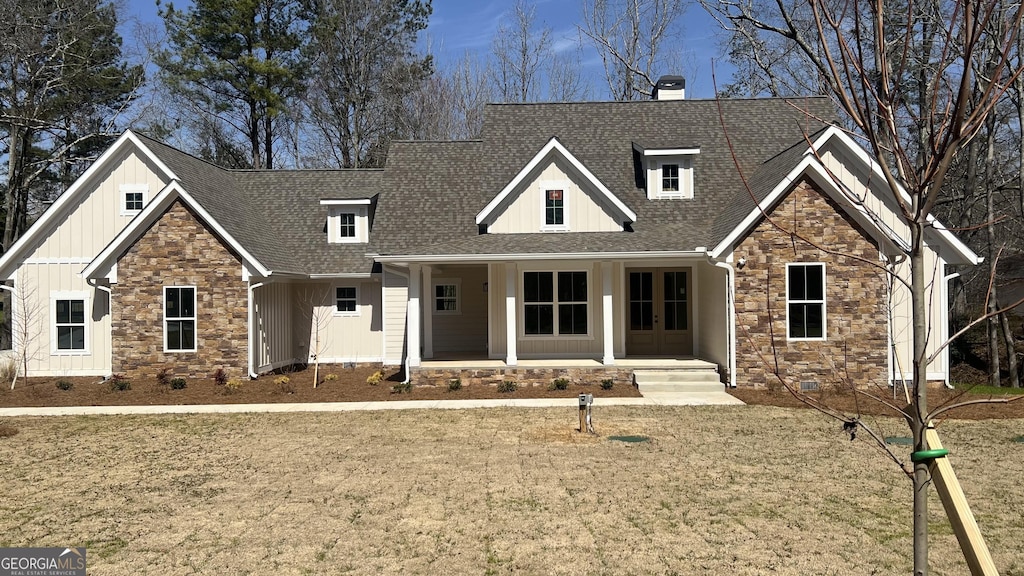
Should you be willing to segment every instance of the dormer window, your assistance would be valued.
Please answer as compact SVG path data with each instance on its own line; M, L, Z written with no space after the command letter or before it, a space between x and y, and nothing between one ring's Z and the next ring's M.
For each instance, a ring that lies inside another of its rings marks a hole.
M120 210L120 215L125 216L135 216L143 209L147 200L149 186L145 184L124 184L120 186L121 197Z
M370 199L322 199L319 203L328 207L327 235L329 243L368 243L369 223L369 214Z
M652 200L663 199L692 199L694 195L694 177L693 160L700 152L700 148L644 148L634 143L634 148L642 155L646 177L647 197Z
M546 190L545 217L545 225L550 226L560 226L564 225L564 215L563 190Z
M538 182L538 187L541 194L542 219L541 232L564 232L570 230L567 210L569 203L568 192L570 188L570 182L550 180Z

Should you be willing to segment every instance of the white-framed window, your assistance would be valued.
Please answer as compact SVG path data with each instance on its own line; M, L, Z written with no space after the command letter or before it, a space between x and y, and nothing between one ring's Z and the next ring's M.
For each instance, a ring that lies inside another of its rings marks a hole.
M681 193L680 182L680 166L676 163L666 163L661 165L661 190L662 194L677 193Z
M335 286L335 303L334 314L340 316L358 316L360 313L358 301L358 286Z
M541 195L541 231L548 232L560 232L569 231L569 185L569 181L540 181L538 185Z
M654 188L654 199L686 199L693 198L693 180L692 157L686 156L661 158L657 163L657 167L653 175L653 182L649 182L649 186Z
M53 354L77 354L88 353L88 343L87 334L88 330L87 318L88 296L85 292L56 292L51 296Z
M450 314L452 315L460 313L461 282L457 279L436 279L433 284L433 313L440 315Z
M587 271L524 271L523 276L523 336L576 337L589 336L589 277Z
M339 237L342 239L353 239L357 237L356 214L351 212L343 212L338 215L339 231Z
M145 184L124 184L120 186L121 197L120 204L120 214L123 216L133 216L139 213L144 207L148 199L148 193L149 187Z
M371 199L321 199L320 204L327 207L327 243L368 243L369 227L369 216L371 205Z
M791 340L826 340L825 263L788 263L786 279L787 303L787 337Z
M196 286L164 286L164 352L196 352Z

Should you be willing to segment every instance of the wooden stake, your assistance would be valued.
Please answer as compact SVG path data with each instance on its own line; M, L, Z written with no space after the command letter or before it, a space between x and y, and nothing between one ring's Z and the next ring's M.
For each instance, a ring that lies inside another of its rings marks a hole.
M935 486L945 509L946 513L959 542L972 576L998 576L998 572L968 504L947 456L933 459L929 468ZM941 449L942 445L935 429L930 425L926 431L926 439L929 449Z

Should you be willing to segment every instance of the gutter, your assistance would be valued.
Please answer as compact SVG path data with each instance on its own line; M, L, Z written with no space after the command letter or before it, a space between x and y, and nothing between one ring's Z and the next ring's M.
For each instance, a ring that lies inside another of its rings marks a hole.
M735 285L735 271L732 265L727 262L715 261L708 255L708 262L719 268L726 270L727 276L726 294L728 319L726 327L727 331L727 355L729 359L729 387L733 388L737 388L736 361L736 352L735 331L736 319L734 299Z
M247 314L247 369L250 379L256 379L258 375L255 371L254 335L253 326L254 314L253 299L255 289L264 286L264 282L248 285Z
M521 253L499 254L445 254L423 255L373 255L374 260L384 263L391 263L400 265L413 262L450 262L454 261L475 262L509 261L564 260L623 259L706 258L708 254L704 249L695 251L645 251L623 252L584 252L562 253Z

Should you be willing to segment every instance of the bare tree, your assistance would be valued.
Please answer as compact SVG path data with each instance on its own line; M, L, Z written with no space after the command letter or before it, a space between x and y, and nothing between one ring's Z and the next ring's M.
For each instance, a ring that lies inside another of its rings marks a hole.
M19 376L27 376L29 362L35 359L38 351L38 344L37 339L43 311L36 296L35 287L24 281L18 288L2 285L3 290L11 295L12 307L10 311L10 318L13 356L9 357L16 362L10 385L11 390L15 389Z
M319 375L319 364L324 349L329 343L329 334L326 330L330 323L332 316L332 311L330 305L330 289L326 286L313 286L303 288L299 295L297 301L301 311L309 323L309 331L308 337L310 341L309 352L309 359L314 363L313 382L313 387L317 388L320 382Z
M760 4L725 3L716 8L721 16L735 25L751 26L765 34L789 38L821 77L824 85L862 137L881 168L884 189L897 207L910 236L905 251L910 276L906 280L912 304L912 403L904 412L913 435L915 453L927 452L926 432L931 421L950 407L929 408L927 397L927 367L936 356L926 348L931 330L928 313L929 286L935 273L925 262L925 236L933 225L932 213L949 180L954 161L984 127L993 110L1022 72L1013 57L1021 27L1021 5L1005 9L998 0L937 0L929 5L927 18L911 2L897 10L886 2L854 0L810 0L792 7L781 2ZM927 574L927 493L930 480L927 460L915 460L912 469L914 509L914 574ZM917 90L905 89L911 65L911 54L920 73ZM986 80L979 91L976 63L987 48ZM817 34L809 35L797 21L809 17ZM1003 19L1006 26L989 26L994 19Z
M536 7L523 0L517 0L512 9L510 24L499 26L492 43L492 53L494 57L493 75L498 98L504 102L528 102L540 100L541 76L551 56L551 30L547 27L536 28Z
M677 56L672 54L672 41L681 37L680 22L686 6L684 0L587 0L583 5L583 24L579 28L580 33L588 39L601 56L609 91L613 99L622 101L649 98L660 72L678 67Z

